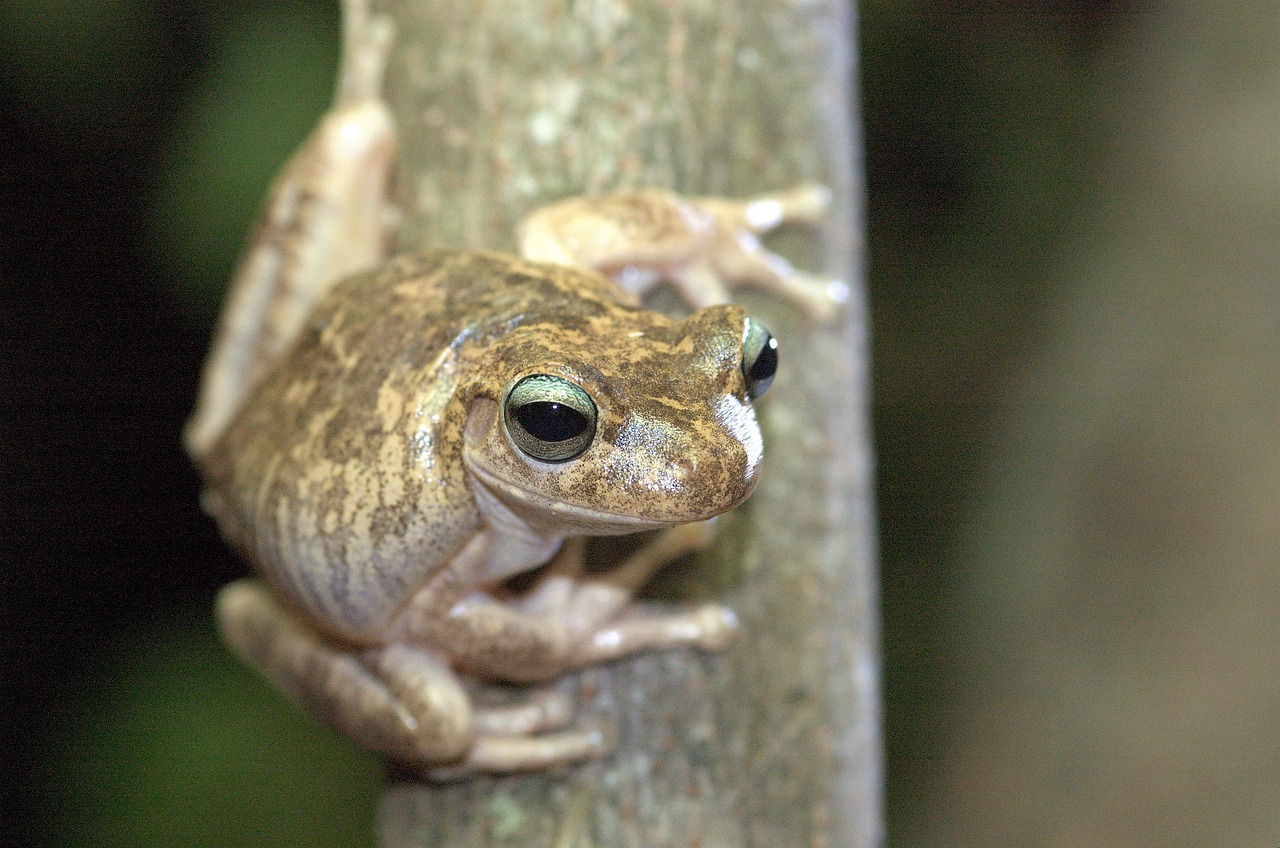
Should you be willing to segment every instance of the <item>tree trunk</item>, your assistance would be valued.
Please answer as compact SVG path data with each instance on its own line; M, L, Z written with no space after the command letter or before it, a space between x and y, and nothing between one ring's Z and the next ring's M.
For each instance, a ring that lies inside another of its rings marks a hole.
M791 306L748 291L738 298L781 339L783 358L777 384L759 408L766 441L766 466L754 498L720 522L714 551L664 572L652 594L654 604L714 598L738 610L746 637L723 657L669 651L589 669L558 684L578 699L580 720L610 720L619 728L618 752L600 761L545 773L439 784L394 775L380 809L382 846L769 846L874 846L882 842L877 643L867 418L866 314L861 283L861 188L852 120L853 20L843 0L744 3L737 0L384 0L377 6L397 23L387 92L403 138L399 174L403 246L513 248L514 223L533 207L565 196L644 186L739 197L815 179L834 189L834 213L820 233L784 233L772 244L804 268L821 268L852 283L851 306L841 323L815 326ZM502 687L480 687L480 700L506 695Z

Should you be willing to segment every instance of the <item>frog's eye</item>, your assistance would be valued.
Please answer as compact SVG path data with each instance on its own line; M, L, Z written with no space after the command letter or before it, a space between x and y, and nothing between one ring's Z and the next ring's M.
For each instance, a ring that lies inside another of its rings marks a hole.
M564 462L582 454L593 441L597 420L597 409L589 395L580 387L562 378L549 375L532 375L519 380L508 393L502 409L505 427L511 439L521 451L533 458L547 462Z
M766 328L753 318L747 318L743 344L743 358L742 367L746 383L748 398L755 399L760 397L769 387L773 381L778 365L777 341Z

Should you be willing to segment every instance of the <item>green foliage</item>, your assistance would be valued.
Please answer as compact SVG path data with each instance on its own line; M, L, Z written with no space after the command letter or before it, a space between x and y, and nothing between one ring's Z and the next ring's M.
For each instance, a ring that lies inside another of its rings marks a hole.
M159 29L150 4L140 0L45 0L41 2L0 2L0 57L4 79L34 106L32 113L78 133L91 133L125 115L117 107L122 97L135 97L157 71L155 58Z
M61 797L57 805L65 845L213 847L221 848L317 845L334 846L370 845L380 769L376 760L309 719L238 662L215 638L205 609L181 622L141 631L133 644L119 646L105 668L97 670L90 695L82 699L57 764Z
M380 775L379 764L287 703L216 641L209 609L199 609L182 620L138 631L128 643L109 646L86 670L78 705L66 714L49 717L58 748L49 758L57 844L81 846L370 846ZM175 294L198 320L209 323L267 184L331 100L338 47L337 4L211 4L203 24L210 38L209 56L156 164L148 241L175 284ZM109 144L139 118L130 108L163 69L155 9L141 0L56 1L51 3L0 3L0 63L18 95L40 105L31 112L94 145Z
M171 272L181 301L206 323L210 322L269 182L310 129L331 99L338 51L336 7L274 6L245 11L228 22L208 67L176 123L158 179L150 227L154 248Z

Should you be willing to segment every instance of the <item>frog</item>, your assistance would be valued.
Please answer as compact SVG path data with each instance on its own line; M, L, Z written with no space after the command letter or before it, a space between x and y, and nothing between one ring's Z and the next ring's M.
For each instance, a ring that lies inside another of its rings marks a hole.
M742 201L686 197L655 188L561 201L530 213L518 229L519 254L474 249L395 252L393 191L397 128L380 93L394 28L357 1L346 5L336 102L274 182L227 297L183 442L203 477L202 505L256 575L229 583L216 596L215 617L223 640L291 699L367 749L436 777L537 770L603 756L613 745L608 723L574 723L572 699L549 686L504 705L477 705L469 689L474 681L549 685L569 672L642 652L682 647L716 653L734 644L740 627L731 608L713 602L661 613L637 605L635 596L657 570L712 541L714 519L748 499L758 479L765 453L754 405L776 376L779 344L762 323L728 300L728 286L742 282L779 293L822 321L836 313L841 284L802 274L759 243L758 236L783 223L817 221L829 197L813 185ZM591 560L589 537L648 532L653 538L605 569ZM674 317L645 307L641 296L663 282L671 285L691 311Z

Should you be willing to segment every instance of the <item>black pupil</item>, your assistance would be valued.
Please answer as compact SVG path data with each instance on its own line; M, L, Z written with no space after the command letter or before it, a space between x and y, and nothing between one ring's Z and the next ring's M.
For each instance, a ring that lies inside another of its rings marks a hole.
M756 382L768 379L774 375L778 364L777 341L770 335L746 374Z
M583 433L589 425L588 419L581 413L565 404L549 401L535 401L521 406L515 413L520 425L531 435L540 440L548 442L559 442L573 438Z

